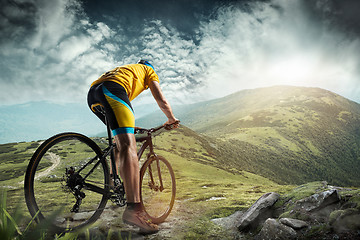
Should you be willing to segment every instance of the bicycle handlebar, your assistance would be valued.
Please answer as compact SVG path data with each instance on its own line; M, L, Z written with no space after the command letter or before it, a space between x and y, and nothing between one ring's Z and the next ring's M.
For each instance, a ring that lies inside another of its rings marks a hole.
M171 124L166 124L156 127L148 129L136 127L135 130L135 134L142 134L146 132L149 133L153 133L158 131L163 128L167 129L165 130L169 130L173 129L174 125L181 123L179 122L181 121L177 121Z

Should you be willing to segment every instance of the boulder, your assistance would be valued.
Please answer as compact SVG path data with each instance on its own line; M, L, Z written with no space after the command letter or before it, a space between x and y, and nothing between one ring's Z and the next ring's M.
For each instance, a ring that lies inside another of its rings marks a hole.
M328 206L332 204L338 203L340 201L340 197L337 190L335 189L331 189L333 190L330 190L314 194L306 198L297 201L295 205L295 209L299 209L304 210L308 212L315 211Z
M229 230L236 229L236 219L239 219L243 214L243 212L242 211L238 211L233 214L227 217L212 219L211 221L216 224L224 228Z
M296 230L302 229L307 227L310 225L306 222L301 220L289 218L282 218L278 221L283 224L292 228Z
M337 189L329 190L317 193L303 199L296 201L292 211L290 211L290 217L298 219L306 220L308 222L317 222L324 223L328 222L330 214L335 210L341 207L340 197Z
M264 221L268 218L272 216L272 211L273 211L272 207L278 200L280 196L279 194L272 192L271 193L267 193L265 194L261 197L239 218L236 224L237 228L241 231L248 231L256 228Z
M360 230L360 211L356 209L347 209L345 210L338 210L331 213L330 218L330 225L333 230L337 233L344 233L350 231L356 231Z
M272 240L276 239L279 240L283 240L296 239L297 235L297 233L294 229L279 222L272 218L268 218L265 222L260 232L255 238L257 240Z
M301 199L298 197L309 192L314 192L314 183L307 184L297 188L283 197L281 203L276 206L273 206L280 196L275 193L268 193L264 195L259 199L242 215L237 220L236 225L238 229L252 239L256 233L260 230L259 234L254 237L259 240L276 239L306 239L311 238L320 239L360 239L360 210L358 206L360 195L358 190L329 186L323 181L322 186L315 189L317 193ZM338 193L341 192L341 197ZM244 233L249 231L251 233Z

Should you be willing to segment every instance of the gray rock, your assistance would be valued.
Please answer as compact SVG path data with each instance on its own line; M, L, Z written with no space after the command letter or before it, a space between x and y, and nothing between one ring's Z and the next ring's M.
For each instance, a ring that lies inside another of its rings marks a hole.
M310 225L306 222L301 220L289 218L281 218L279 221L279 222L296 230L297 230L308 227Z
M238 211L233 214L227 217L212 219L211 221L216 224L224 228L229 230L232 229L236 229L236 220L240 218L243 214L243 212L242 211Z
M256 237L255 239L258 240L272 240L276 239L279 240L283 240L296 239L297 235L296 231L292 228L280 223L275 220L277 219L270 218L265 221L265 222L260 232Z
M238 220L236 224L237 228L241 231L248 231L255 228L264 221L272 215L272 211L271 207L277 202L280 196L279 194L272 192L270 193L266 193L255 202Z
M322 192L312 195L311 196L300 200L296 202L296 204L295 208L304 210L308 212L315 211L340 201L340 197L337 190L333 189L334 190L330 190Z
M331 214L334 215L330 222L330 224L333 230L337 233L344 233L344 232L360 230L360 211L356 209L347 209L345 210L341 210L335 211L335 212Z
M73 221L83 221L89 219L94 213L94 211L90 211L92 212L85 212L77 213L73 215Z

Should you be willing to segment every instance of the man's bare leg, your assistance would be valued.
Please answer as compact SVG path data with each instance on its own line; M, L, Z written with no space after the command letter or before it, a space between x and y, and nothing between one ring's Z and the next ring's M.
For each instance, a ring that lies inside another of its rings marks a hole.
M139 163L137 155L136 146L136 142L134 134L119 134L115 136L115 141L118 149L115 153L116 164L119 170L120 175L124 183L125 191L128 202L133 203L140 203L140 187L139 182L140 178L139 173Z
M117 159L119 159L120 165L119 169L120 175L123 180L124 184L127 201L127 206L123 214L122 218L125 223L129 224L134 225L140 228L141 232L148 233L156 233L159 229L157 225L151 223L147 215L143 212L140 201L140 183L139 163L137 155L136 146L136 142L134 134L120 134L115 136L115 141L119 151L117 154Z

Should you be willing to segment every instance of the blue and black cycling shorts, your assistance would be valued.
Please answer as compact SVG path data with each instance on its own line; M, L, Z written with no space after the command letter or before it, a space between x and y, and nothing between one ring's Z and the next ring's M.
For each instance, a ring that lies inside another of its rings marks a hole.
M101 113L97 112L93 107L97 105L102 105L106 112L106 116L109 121L110 127L114 136L118 134L129 133L134 133L135 123L135 119L133 109L130 102L126 91L120 84L110 81L105 81L105 82L92 86L89 91L88 96L88 104L92 111L106 124L105 120L105 116Z

